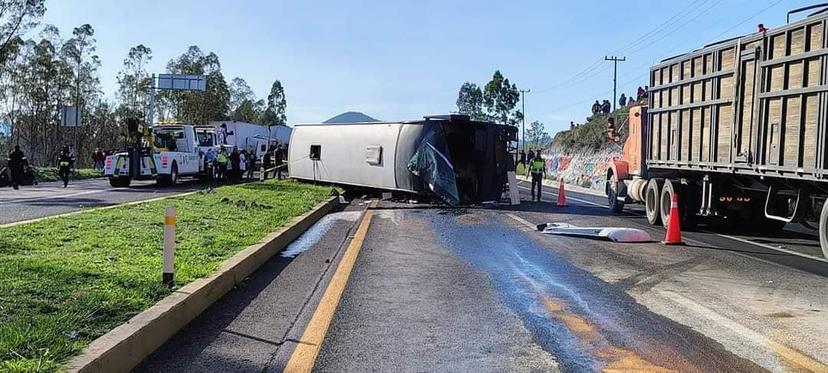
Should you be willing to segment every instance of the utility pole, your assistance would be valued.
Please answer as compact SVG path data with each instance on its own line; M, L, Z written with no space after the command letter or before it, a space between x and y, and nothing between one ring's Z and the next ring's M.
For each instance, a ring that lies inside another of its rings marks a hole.
M526 90L520 90L521 94L522 112L522 148L525 154L526 150L525 129L525 121L526 117L525 106L525 93L528 93L532 91L528 89Z
M617 94L617 63L625 61L625 57L619 57L613 56L611 57L605 56L605 61L613 61L614 65L613 84L613 98L612 107L614 112L616 110Z

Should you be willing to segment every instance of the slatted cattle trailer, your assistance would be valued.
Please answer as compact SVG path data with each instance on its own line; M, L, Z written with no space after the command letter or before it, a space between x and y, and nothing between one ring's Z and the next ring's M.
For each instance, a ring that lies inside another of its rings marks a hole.
M616 159L608 173L607 190L610 208L618 212L625 202L644 202L650 224L666 223L672 193L679 193L683 221L686 226L693 226L698 215L715 215L738 224L746 223L767 230L780 230L786 223L799 222L818 224L822 252L828 257L828 139L828 14L823 5L791 11L798 12L821 6L823 10L781 27L711 44L692 52L667 59L650 69L649 106L631 109L629 134L632 139L625 144L624 159Z

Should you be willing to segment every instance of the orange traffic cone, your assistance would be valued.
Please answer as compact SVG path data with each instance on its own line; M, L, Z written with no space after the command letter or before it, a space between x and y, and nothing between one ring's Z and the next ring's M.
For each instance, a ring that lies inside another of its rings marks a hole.
M668 219L668 225L666 235L664 241L661 242L668 245L684 245L681 236L680 217L678 203L678 194L673 193L670 212Z
M565 191L564 183L562 179L561 179L559 184L559 188L557 202L557 206L562 207L568 206L567 205Z

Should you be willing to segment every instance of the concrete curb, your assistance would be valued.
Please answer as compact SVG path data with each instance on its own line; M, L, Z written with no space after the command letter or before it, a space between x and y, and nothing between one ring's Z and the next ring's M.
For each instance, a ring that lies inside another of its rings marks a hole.
M70 359L66 370L70 372L128 372L171 337L263 264L297 238L338 204L338 197L332 197L316 206L310 211L295 218L279 230L268 235L258 243L250 246L223 262L218 270L210 276L193 281L164 298L148 309L135 316L128 321L95 340L80 355Z
M606 195L599 191L592 189L586 188L576 185L568 183L565 183L566 187L566 190L571 190L576 192L598 196L605 197ZM543 179L543 185L557 188L559 184L557 181L553 181L548 179ZM517 178L522 181L531 182L530 178L522 175L518 175Z

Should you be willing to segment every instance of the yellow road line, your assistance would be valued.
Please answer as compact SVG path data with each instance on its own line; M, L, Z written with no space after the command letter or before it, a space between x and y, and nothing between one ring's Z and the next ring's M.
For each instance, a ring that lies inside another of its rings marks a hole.
M320 351L324 339L351 273L358 255L362 247L373 215L372 208L376 207L377 201L373 201L366 212L354 236L346 250L308 325L290 358L284 370L286 372L310 372Z

